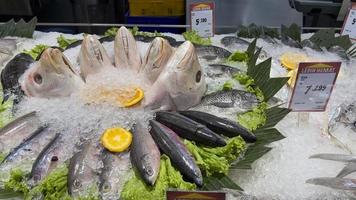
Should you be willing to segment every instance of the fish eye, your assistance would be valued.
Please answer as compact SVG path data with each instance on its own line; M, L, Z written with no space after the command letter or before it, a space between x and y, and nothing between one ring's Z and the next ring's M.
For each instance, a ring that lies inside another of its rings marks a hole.
M152 176L153 174L153 169L152 168L148 166L148 167L145 168L145 171L147 175Z
M53 156L51 159L52 162L58 161L59 160L57 156Z
M35 82L40 85L40 83L41 85L43 80L41 75L37 73L36 74L35 73L33 77Z
M104 184L103 189L103 191L108 192L112 189L111 188L110 184L106 184L108 183Z
M196 77L194 78L196 78L196 82L200 82L201 78L202 75L200 70L196 73Z
M353 121L353 126L356 127L356 120L354 123Z
M82 184L81 183L79 180L75 179L73 183L74 188L80 188Z

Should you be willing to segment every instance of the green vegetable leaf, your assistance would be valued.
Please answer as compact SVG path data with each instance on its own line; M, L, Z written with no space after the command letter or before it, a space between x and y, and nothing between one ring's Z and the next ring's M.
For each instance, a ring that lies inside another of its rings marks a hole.
M153 32L139 31L139 28L136 26L131 29L128 30L135 36L139 36L138 35L142 36L151 37L158 37L163 36L162 34L156 31ZM104 36L110 36L115 37L118 30L118 28L116 27L112 27L105 31Z
M0 199L7 199L20 198L20 200L23 196L22 193L18 192L15 192L11 189L0 189Z
M17 23L12 19L4 24L2 25L0 25L0 38L8 36L12 36L23 37L32 38L37 22L37 17L33 17L27 24L23 19L20 19Z
M62 34L58 37L57 38L57 42L62 49L66 49L67 47L68 46L73 43L79 40L77 39L73 39L65 38Z
M281 25L281 37L283 38L288 37L298 42L301 42L301 29L297 24L293 23L293 24L289 26L291 27L284 26L286 25Z
M150 200L154 199L161 200L165 199L165 193L168 188L174 188L186 190L192 190L196 189L195 184L189 183L184 181L182 176L179 171L176 170L172 165L170 159L165 155L161 155L160 170L158 177L154 186L150 186L145 183L136 171L134 175L129 181L125 183L123 190L121 193L121 198L124 200L138 200L136 199L145 200Z
M273 107L266 110L266 121L262 128L260 129L265 129L274 127L277 123L283 119L291 110L286 108Z
M33 48L29 50L25 50L22 52L28 54L34 59L36 59L45 49L49 47L49 46L41 44L39 44L37 45Z
M202 188L204 190L211 190L209 191L217 190L221 190L222 188L226 188L238 190L242 191L244 190L240 187L233 181L227 176L223 174L215 174L213 175L208 177L204 177L204 184Z
M270 151L273 148L267 147L266 147L263 145L258 145L254 144L254 145L249 146L242 160L231 166L231 169L251 169L251 164Z
M239 115L238 114L237 120L240 124L251 131L253 131L260 127L264 125L266 121L266 117L265 110L267 106L267 104L266 103L262 103L252 110Z
M279 34L278 29L274 28L270 28L263 26L257 26L257 25L253 23L248 26L240 26L238 29L237 37L252 38L257 38L267 36L273 38L279 38Z
M247 62L249 57L247 53L245 52L243 52L237 51L233 53L228 57L227 62Z
M10 177L8 181L4 183L4 186L6 190L12 190L15 192L20 192L26 195L29 191L30 189L26 182L26 173L20 169L18 168L14 169L11 169L10 173Z
M335 37L335 30L333 29L322 29L324 30L320 30L313 34L309 39L311 41L317 45L321 47L329 48L336 45L341 47L346 50L350 48L352 45L352 43L348 35Z
M202 38L201 35L200 37L196 31L187 31L183 33L183 38L184 36L185 40L190 41L195 44L202 45L211 45L212 43L211 38Z

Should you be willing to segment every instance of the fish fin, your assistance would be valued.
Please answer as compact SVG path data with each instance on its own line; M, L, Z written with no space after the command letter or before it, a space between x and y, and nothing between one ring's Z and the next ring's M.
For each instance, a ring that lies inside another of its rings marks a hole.
M356 163L352 162L351 162L347 164L339 173L336 177L342 178L356 171Z
M344 162L356 162L356 156L351 155L337 154L316 154L309 157L310 158L315 158L319 159L328 160Z
M316 178L308 179L306 182L306 183L316 185L323 186L336 189L347 190L355 190L356 188L356 179L345 179L341 178L325 177L319 177L321 178Z

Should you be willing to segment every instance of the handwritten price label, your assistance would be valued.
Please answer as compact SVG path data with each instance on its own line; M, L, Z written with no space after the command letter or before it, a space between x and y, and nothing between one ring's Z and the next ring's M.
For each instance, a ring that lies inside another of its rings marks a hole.
M197 31L198 34L202 37L212 37L214 34L214 3L198 3L196 4L191 4L190 6L191 20L191 29Z
M336 79L338 75L341 64L341 62L305 62L299 64L296 82L294 88L292 96L290 101L289 108L293 110L298 112L303 111L311 112L324 111L326 107L334 86Z
M356 40L356 3L353 3L351 9L350 9L346 19L345 19L343 27L341 34L344 35L349 35L350 38L354 40Z

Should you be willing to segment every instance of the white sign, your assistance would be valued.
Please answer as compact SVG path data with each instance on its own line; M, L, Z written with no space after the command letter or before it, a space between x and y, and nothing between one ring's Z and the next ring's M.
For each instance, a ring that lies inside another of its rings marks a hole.
M191 4L190 8L191 18L191 26L192 30L195 30L202 37L212 37L214 34L214 4L212 3L199 3L195 4Z
M297 77L292 96L290 101L289 108L294 111L301 112L310 112L325 111L326 107L334 86L341 64L340 62L305 62L299 64L298 72Z
M344 24L341 35L349 35L350 38L354 40L356 40L356 4L353 3L352 5L353 5L349 11L349 12L345 21L344 20Z

